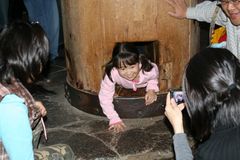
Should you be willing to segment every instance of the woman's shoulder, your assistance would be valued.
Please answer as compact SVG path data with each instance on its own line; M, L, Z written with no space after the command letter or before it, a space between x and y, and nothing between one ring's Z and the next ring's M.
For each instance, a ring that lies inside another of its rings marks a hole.
M221 160L226 159L225 157L229 157L227 159L231 160L239 159L240 155L239 149L240 139L240 126L235 126L237 127L232 127L228 128L228 127L220 129L212 134L209 139L208 139L204 142L200 144L196 151L196 157L200 156L210 160L209 156L210 157L214 157L214 159Z
M0 103L0 113L1 111L0 115L4 114L5 113L10 111L11 112L15 114L20 113L20 110L24 112L28 112L28 110L25 104L23 99L14 94L6 94L8 95L4 96Z
M0 103L1 106L1 104L10 103L14 103L19 102L20 103L24 103L24 100L15 94L8 94L6 95L2 98L2 99Z

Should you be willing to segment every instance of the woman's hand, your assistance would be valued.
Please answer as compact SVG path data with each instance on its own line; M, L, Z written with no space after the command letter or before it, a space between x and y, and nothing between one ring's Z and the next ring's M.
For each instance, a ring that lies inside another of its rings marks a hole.
M168 119L170 122L174 130L175 135L177 133L184 133L183 124L182 110L183 110L185 106L184 107L184 103L182 103L178 105L176 103L174 99L170 99L170 93L168 93L167 96L166 101L165 114Z
M186 18L187 6L186 2L184 1L186 0L164 0L175 10L173 11L168 12L169 15L174 17L180 19Z
M157 95L155 91L153 90L148 90L146 94L145 95L145 105L148 105L152 103L157 100Z
M35 101L35 106L39 111L43 117L46 116L47 112L45 107L44 106L41 101Z
M118 122L110 125L110 128L109 126L108 130L113 132L116 133L123 132L124 131L126 127L124 123L121 121L122 122Z

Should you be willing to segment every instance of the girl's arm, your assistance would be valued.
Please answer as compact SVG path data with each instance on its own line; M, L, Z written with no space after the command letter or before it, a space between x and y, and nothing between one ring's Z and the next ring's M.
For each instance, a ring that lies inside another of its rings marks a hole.
M158 84L159 82L159 72L158 68L156 64L152 63L153 67L150 72L146 73L149 74L150 77L147 83L146 90L146 91L153 90L156 92L160 91L159 90Z
M115 83L110 80L106 74L103 80L102 80L100 89L99 94L99 98L100 104L103 110L103 112L107 117L110 120L109 125L114 124L120 122L121 122L121 120L117 112L115 111L113 103L113 98L115 91Z
M24 103L23 99L22 99L17 96L13 94L9 95L6 95L2 100L0 104L0 136L4 146L8 155L11 160L34 160L33 155L32 136L32 132L28 115L28 111L27 107Z

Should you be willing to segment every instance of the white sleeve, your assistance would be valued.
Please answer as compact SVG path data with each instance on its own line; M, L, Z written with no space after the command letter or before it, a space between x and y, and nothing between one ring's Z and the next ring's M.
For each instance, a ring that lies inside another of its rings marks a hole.
M205 1L203 2L198 4L194 7L189 7L187 10L186 17L189 19L194 19L198 21L202 21L210 23L212 21L212 17L214 13L217 6L217 1L212 2L210 1ZM216 19L217 22L216 23L220 25L224 25L222 23L223 19L226 19L226 17L222 11L220 11L219 14Z

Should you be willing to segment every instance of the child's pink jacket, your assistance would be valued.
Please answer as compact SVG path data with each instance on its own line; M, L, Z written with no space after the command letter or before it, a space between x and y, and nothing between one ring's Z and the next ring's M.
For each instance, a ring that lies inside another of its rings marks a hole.
M158 84L159 72L158 68L156 64L152 63L153 67L149 72L144 72L143 74L142 69L139 73L140 77L138 82L133 82L121 77L118 72L116 68L112 68L111 75L113 82L111 81L107 75L104 78L101 83L101 86L98 97L99 95L100 104L103 110L103 112L107 117L110 120L109 125L116 123L121 121L121 120L117 112L115 111L113 103L113 98L115 91L115 84L117 84L125 88L129 89L146 87L146 91L151 90L155 90L153 91L158 92L159 90Z

